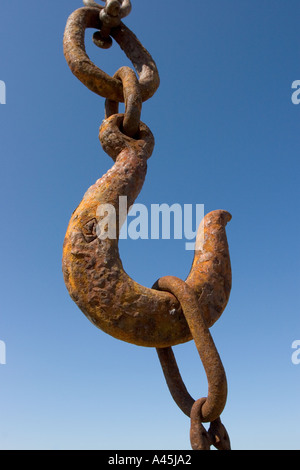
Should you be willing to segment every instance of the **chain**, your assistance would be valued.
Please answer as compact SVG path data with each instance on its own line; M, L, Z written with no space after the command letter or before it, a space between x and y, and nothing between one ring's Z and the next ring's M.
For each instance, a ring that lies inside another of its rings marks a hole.
M142 96L139 82L135 73L130 67L122 67L114 74L113 79L121 82L123 90L123 100L125 103L125 112L122 127L122 132L129 137L133 137L138 134L142 107ZM82 0L87 7L95 7L100 9L99 17L102 28L93 35L93 40L96 45L102 48L109 48L112 44L112 40L110 36L112 29L120 26L121 19L127 16L131 10L131 4L130 0L106 0L105 6L99 5L92 0ZM106 98L105 105L105 119L117 113L118 115L119 101L110 98Z
M229 436L226 429L222 423L220 417L211 422L208 432L203 425L201 417L203 405L204 405L206 400L205 398L201 398L194 403L190 413L191 420L190 437L191 445L193 450L210 450L210 447L213 446L219 450L231 450L231 446Z
M221 360L210 333L207 327L200 308L201 302L199 302L194 292L187 283L175 277L169 276L159 279L152 288L163 290L172 293L179 301L194 340L208 380L208 396L195 401L188 392L181 377L172 348L157 349L158 356L171 394L178 407L191 419L191 430L190 435L192 448L196 450L207 449L212 445L223 450L231 448L227 432L219 418L225 406L227 397L227 382L225 372ZM211 422L210 430L206 432L202 422Z
M94 242L97 238L97 217L96 206L103 201L116 207L119 195L127 196L131 206L143 185L147 168L147 160L151 155L154 145L154 139L150 130L141 120L142 103L153 96L159 85L159 75L154 60L132 32L120 21L131 12L131 0L106 0L104 7L92 0L83 0L85 7L77 10L68 18L64 38L64 54L70 68L76 77L93 92L105 98L105 118L100 128L100 140L103 150L115 160L114 167L91 187L73 215L65 238L63 262L64 277L71 296L87 316L99 327L113 336L135 344L155 346L170 393L177 405L191 419L190 436L192 450L205 450L213 446L221 450L230 450L230 442L228 434L220 419L227 397L227 381L223 366L209 329L222 313L227 303L231 284L231 274L225 227L231 216L226 211L215 211L208 215L203 223L207 228L206 235L210 240L203 252L197 250L190 274L186 282L171 276L160 278L150 290L136 284L122 271L121 261L118 257L117 240L105 241L99 250ZM171 346L190 340L194 340L207 377L208 385L207 396L195 401L188 392L182 378ZM123 66L111 77L94 65L86 53L84 41L86 27L97 29L93 36L94 43L105 50L111 46L113 37L131 61L135 70ZM125 114L119 114L119 102L125 102ZM84 295L81 285L89 286L88 295ZM148 316L151 310L156 310L156 316ZM211 423L207 432L203 423ZM172 322L169 314L173 311Z

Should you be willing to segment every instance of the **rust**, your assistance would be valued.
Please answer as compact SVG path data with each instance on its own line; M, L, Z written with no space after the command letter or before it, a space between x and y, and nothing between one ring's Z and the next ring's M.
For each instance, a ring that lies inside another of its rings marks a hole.
M219 450L231 450L231 445L229 436L227 431L225 427L222 423L220 418L217 419L211 423L209 428L208 433L210 437L211 445L212 445Z
M128 201L128 208L133 204L142 187L147 172L147 160L150 156L154 145L154 139L150 130L144 124L140 124L139 138L136 140L126 136L120 130L124 115L114 115L104 121L100 129L100 138L103 148L115 161L114 166L87 191L82 201L71 217L65 238L63 253L63 270L65 282L71 296L78 306L93 323L107 333L119 339L142 346L157 347L166 347L192 340L192 336L178 300L171 294L142 286L129 277L123 268L118 249L118 238L120 227L118 227L116 239L99 240L92 228L91 234L87 238L87 228L98 223L97 209L100 204L111 204L115 207L117 220L119 216L119 195L126 196ZM214 211L206 215L199 228L198 236L204 229L204 243L202 249L195 252L192 268L186 282L194 291L196 296L201 302L202 312L208 327L212 326L222 313L228 301L230 290L230 261L225 226L231 215L224 211Z
M108 75L94 64L87 55L84 42L86 28L92 28L100 30L102 26L99 16L99 9L95 7L83 7L73 12L68 19L65 30L64 37L64 55L69 66L74 75L86 86L95 93L103 97L119 102L124 102L123 89L121 81ZM121 22L119 26L110 30L111 35L120 46L132 63L139 77L139 82L142 99L143 102L152 97L159 85L159 76L155 62L149 53L142 45L135 35Z
M77 10L69 16L64 35L64 54L71 71L86 86L95 93L105 98L105 119L100 127L99 136L102 148L114 161L112 168L89 188L70 219L63 246L63 272L65 283L71 297L91 322L103 331L118 339L141 346L156 348L166 381L173 399L179 407L191 419L190 436L192 450L209 450L212 445L220 450L230 450L230 442L228 434L220 419L227 397L227 382L224 368L209 329L219 318L227 305L231 288L231 266L225 228L232 216L225 210L212 211L204 217L198 229L192 266L185 281L172 276L161 277L151 289L136 283L124 270L119 254L118 245L120 231L129 210L141 191L147 173L147 161L153 153L154 138L149 128L140 121L142 102L152 97L159 85L159 75L154 60L137 38L121 21L131 10L131 0L106 0L104 8L91 0L83 0L86 7ZM194 340L206 374L208 385L207 396L195 401L189 393L183 381L171 346ZM92 40L102 48L111 47L113 37L133 64L135 71L127 67L122 67L111 77L95 65L86 54L84 39L87 27L96 29ZM105 218L112 207L112 236L106 233L109 224ZM119 102L125 102L125 114L119 114ZM126 210L121 210L121 198L126 200ZM210 422L208 432L202 424Z
M157 348L157 352L167 385L174 400L177 405L182 411L185 414L190 417L192 408L195 402L195 401L189 393L182 379L173 351L172 347L168 347L164 348Z
M102 25L100 31L94 33L93 38L94 43L99 47L106 49L111 47L112 43L110 36L112 28L119 26L121 19L128 15L131 10L131 5L130 0L106 0L105 7L100 10L99 16Z
M114 74L114 78L120 79L123 85L125 106L125 114L122 129L125 134L130 137L134 137L138 132L142 106L142 100L138 81L135 73L130 67L122 67ZM114 114L118 114L119 103L111 100L106 99L105 104L105 118L107 118Z
M205 397L196 401L193 406L191 410L191 415L190 438L191 446L193 450L210 450L211 446L213 446L219 450L231 450L231 445L230 441L229 436L225 427L222 423L220 417L210 423L208 431L204 427L201 420L201 412L202 408L205 403Z
M115 27L119 25L121 18L127 17L131 11L131 4L130 0L106 0L106 4L104 8L100 12L100 19L105 26L109 28Z
M211 335L209 329L206 324L201 309L201 298L200 303L193 289L188 286L185 282L177 278L171 276L167 276L159 279L155 285L158 289L172 293L180 303L185 318L187 322L198 351L201 360L204 367L208 382L208 394L201 409L201 422L210 422L218 418L222 412L226 403L227 395L227 381L223 365ZM173 367L170 370L176 373L178 382L178 373L172 360ZM172 387L174 383L174 379L166 379ZM163 370L168 373L168 369L163 366ZM180 386L181 392L185 390ZM181 403L178 404L181 408Z
M191 445L193 450L209 450L212 445L220 450L230 450L230 440L227 432L220 419L221 414L225 406L227 397L227 380L223 365L201 311L201 298L200 302L193 291L183 280L170 276L158 279L153 287L173 294L179 301L196 345L199 355L204 367L208 383L208 395L195 401L189 393L182 379L172 348L157 348L157 352L166 381L171 394L178 407L191 419L190 436ZM203 425L204 421L211 423L208 432Z
M210 450L212 443L211 437L204 427L200 418L200 411L202 407L206 400L205 398L201 398L195 402L191 410L191 416L190 438L191 446L193 450Z

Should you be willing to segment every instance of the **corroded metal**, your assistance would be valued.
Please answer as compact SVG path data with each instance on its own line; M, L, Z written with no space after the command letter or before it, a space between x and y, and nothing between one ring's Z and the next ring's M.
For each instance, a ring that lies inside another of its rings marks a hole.
M208 384L208 394L201 408L201 422L210 422L218 418L221 414L226 403L227 395L227 382L225 372L221 360L201 311L201 300L199 301L193 289L188 286L185 282L177 278L171 276L167 276L158 280L154 287L158 289L172 293L179 301L183 311L184 316L187 321L190 330L206 373ZM166 363L163 369L167 376L167 382L171 388L174 388L174 378L168 379L169 372L168 365ZM181 399L179 394L179 406L181 407ZM173 368L172 371L178 374L177 370ZM185 395L185 391L181 389L181 393Z
M208 431L205 428L202 423L201 416L201 412L202 408L205 403L205 398L201 398L195 402L191 410L191 415L190 438L191 446L193 450L210 450L211 446L213 446L219 450L231 450L231 445L229 436L226 429L222 423L220 417L211 422Z
M106 0L105 6L100 12L100 19L104 25L110 28L115 27L119 25L121 19L129 15L131 8L131 4L130 0Z
M211 445L212 445L219 450L231 450L231 444L229 436L227 431L225 427L222 423L220 418L218 418L211 423L208 432L210 439Z
M114 161L112 168L87 191L78 207L72 214L64 241L63 254L63 268L64 280L71 297L91 322L105 332L118 339L141 346L155 347L171 394L180 409L191 419L190 438L193 450L208 450L212 445L221 450L230 449L230 439L220 419L227 397L227 380L221 360L209 330L222 314L227 304L231 288L231 267L225 227L232 217L226 210L213 211L206 215L200 224L196 238L194 259L188 276L185 281L171 276L160 278L151 289L138 284L124 270L119 254L118 243L121 228L128 211L141 191L147 171L147 161L154 149L154 138L149 128L140 121L142 102L150 98L159 87L159 77L155 62L133 33L120 20L130 12L131 6L130 0L107 0L104 7L91 0L84 0L85 8L78 9L69 17L64 34L64 55L73 74L92 91L105 98L105 119L100 128L99 137L103 149ZM208 384L207 396L195 401L188 392L181 377L172 348L176 345L193 339L206 373ZM86 27L99 30L93 36L94 43L104 48L110 47L113 37L123 50L134 66L136 73L128 67L121 67L112 78L92 63L85 51L84 39ZM113 236L107 236L103 228L104 212L113 207ZM119 102L125 102L125 114L118 114ZM207 432L202 424L206 422L211 422Z
M172 347L166 347L164 348L157 348L157 352L164 375L167 384L170 392L177 406L181 409L183 413L190 417L192 408L195 402L195 401L189 393L182 379L174 354Z
M123 121L122 129L125 134L130 137L134 137L138 133L142 106L142 101L139 84L135 73L130 67L122 67L114 74L114 78L120 79L122 81L123 87L125 106L125 113ZM119 103L108 99L105 100L105 118L107 118L114 114L118 114L119 110Z
M205 398L201 398L195 402L191 410L190 418L191 418L190 434L190 438L191 446L193 450L210 450L211 444L212 444L209 433L206 430L202 423L200 416L200 411L206 400Z
M84 41L85 35L85 29L90 28L101 29L102 25L99 16L99 8L83 7L73 12L68 19L65 30L64 39L64 52L66 60L71 70L76 77L92 91L101 96L119 102L124 102L122 82L105 73L92 62L86 53ZM159 76L155 62L149 53L142 45L135 35L121 22L119 26L111 30L111 35L120 46L134 66L139 77L139 81L142 101L145 101L153 95L159 86Z
M63 269L65 281L70 294L79 307L94 324L104 331L119 339L142 346L165 347L185 342L193 339L190 330L177 299L171 294L142 286L129 277L123 268L118 249L118 237L121 226L117 226L117 239L100 240L96 233L96 227L99 220L97 210L100 204L110 204L115 207L117 222L119 217L119 195L126 196L128 208L133 204L142 187L147 172L147 160L150 156L154 145L154 140L150 131L144 124L140 124L139 138L135 140L124 135L120 130L124 116L117 114L104 121L100 129L100 138L103 148L115 161L114 166L87 191L82 201L73 214L66 234L63 253ZM226 306L230 293L231 269L225 227L230 215L224 211L214 211L206 215L199 228L198 236L202 237L202 230L204 230L204 240L202 248L195 252L192 268L186 281L201 302L202 313L209 328L219 318Z
M127 16L130 13L131 9L131 1L129 0L107 0L105 6L103 6L97 3L93 0L83 0L83 4L87 7L95 7L106 12L106 14L115 17L123 18Z
M99 17L101 21L101 30L94 33L93 37L93 41L98 47L106 49L110 48L112 44L112 41L110 36L112 28L119 26L121 19L125 17L130 13L131 9L131 4L130 0L106 0L105 6L101 6L92 0L83 0L84 4L89 7L95 7L99 9Z

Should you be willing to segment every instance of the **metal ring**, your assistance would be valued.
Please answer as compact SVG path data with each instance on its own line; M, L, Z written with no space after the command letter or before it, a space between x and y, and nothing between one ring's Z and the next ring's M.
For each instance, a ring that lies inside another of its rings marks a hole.
M124 17L128 16L131 11L131 1L129 0L122 0L121 4L120 5L120 18L124 18ZM97 3L93 0L83 0L84 5L87 7L95 7L102 10L103 9L105 9L105 6L103 6Z
M142 107L142 101L138 81L135 72L129 67L122 67L114 74L114 78L120 79L123 85L125 106L125 112L123 124L123 130L126 135L133 138L138 132ZM107 118L114 114L118 114L119 103L111 100L106 99L105 106L105 118Z
M206 400L205 398L201 398L195 402L191 410L191 414L190 416L191 420L190 433L190 439L191 445L193 450L210 450L212 443L211 437L204 427L200 418L201 409L204 404Z
M92 91L101 96L119 102L124 102L122 83L118 80L105 73L92 62L86 53L84 41L85 35L85 29L90 28L101 29L101 22L99 18L99 8L93 8L83 7L73 12L68 19L65 30L64 37L64 55L69 66L74 75L86 86ZM159 75L155 62L149 53L142 45L134 34L121 22L119 26L111 29L110 33L131 61L139 77L139 82L142 99L143 102L152 97L159 85Z
M180 303L185 318L187 322L194 340L207 377L208 385L208 395L204 402L201 400L201 422L211 422L218 418L221 414L225 406L227 397L227 383L225 371L221 360L209 330L202 315L200 303L193 289L188 286L187 283L173 276L167 276L159 279L155 285L158 289L172 293Z

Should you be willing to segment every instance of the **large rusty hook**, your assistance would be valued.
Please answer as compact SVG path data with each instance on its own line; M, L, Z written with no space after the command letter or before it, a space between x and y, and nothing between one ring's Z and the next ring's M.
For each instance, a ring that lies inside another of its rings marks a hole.
M133 204L142 187L147 172L147 159L152 155L154 140L151 131L141 122L135 138L127 136L121 132L124 116L118 113L106 118L100 129L100 140L103 148L115 161L114 166L87 191L81 203L72 215L64 242L63 257L63 271L66 285L72 298L91 321L102 330L119 339L139 345L161 348L183 343L193 338L179 303L174 295L139 285L127 275L123 268L118 249L118 238L123 220L117 223L116 238L101 239L96 231L100 221L99 208L109 204L115 208L117 222L119 218L120 195L127 198L127 208ZM231 268L225 226L231 217L228 212L220 210L208 213L200 225L197 240L204 238L202 249L196 251L191 270L185 282L194 290L200 304L207 327L212 326L226 308L231 288ZM126 100L126 78L120 70L113 78L94 65L86 54L84 43L85 29L89 27L100 29L99 8L84 7L73 12L68 19L64 36L64 53L72 72L90 89L110 101L110 105ZM159 84L159 76L155 62L133 33L122 23L117 27L112 29L111 34L132 62L139 77L137 81L141 101L145 101L153 95Z
M110 117L104 121L100 129L100 140L104 149L115 161L113 167L87 191L82 201L71 217L64 242L63 257L63 270L65 282L71 296L80 308L93 323L107 333L117 338L137 345L161 348L183 343L193 338L178 301L172 294L145 287L137 283L127 275L123 268L118 249L118 237L121 227L117 226L117 238L100 239L97 235L97 226L99 219L99 205L109 204L115 207L117 221L119 216L119 196L126 196L128 208L133 204L142 187L147 172L147 160L151 155L155 143L152 134L145 124L141 123L138 138L134 139L124 135L120 130L123 120L122 113ZM208 328L220 317L228 301L231 285L231 269L225 227L231 217L228 212L220 210L207 214L200 225L198 233L201 238L204 229L204 241L202 249L196 251L191 270L186 282L194 291L201 304L201 309Z

